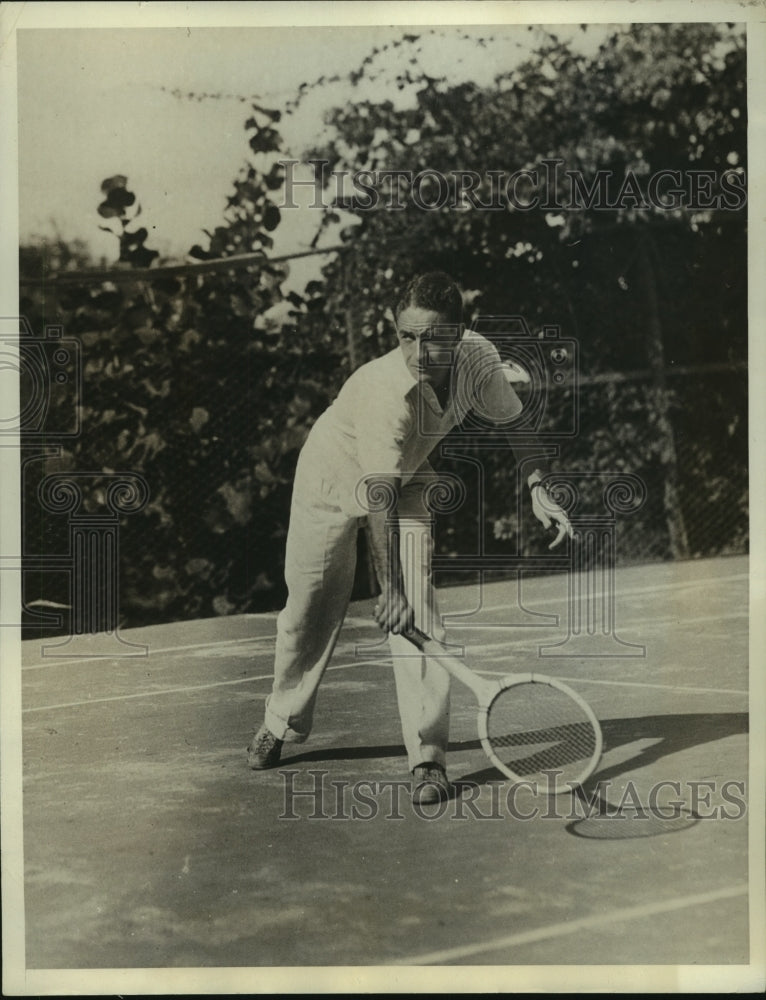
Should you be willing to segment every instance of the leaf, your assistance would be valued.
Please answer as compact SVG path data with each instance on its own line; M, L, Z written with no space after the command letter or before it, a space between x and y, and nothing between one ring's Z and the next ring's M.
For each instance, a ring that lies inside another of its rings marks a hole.
M277 124L281 119L281 112L278 110L265 108L253 102L252 106L253 110L259 112Z
M112 189L108 194L105 203L122 211L122 210L133 205L136 199L134 194L126 189L118 187Z
M269 202L265 207L263 212L262 223L265 229L270 232L276 229L281 220L281 214L277 206Z
M109 218L118 217L122 214L121 210L106 202L102 202L97 208L98 214L105 218ZM103 229L106 227L98 227Z
M124 237L128 246L132 247L136 247L144 243L148 236L148 230L144 227L142 227L134 232L125 232Z
M248 317L252 315L253 311L253 306L249 296L245 293L233 291L229 296L229 301L231 310L234 316L241 317Z
M223 497L228 511L236 524L245 525L252 519L252 494L249 488L238 489L230 483L224 483L216 492Z
M230 602L225 595L218 595L213 599L212 604L213 609L218 616L225 616L230 614L236 610L236 605Z
M280 147L280 140L279 133L270 127L266 127L258 130L249 140L249 145L253 152L258 153L265 153L278 151Z
M137 329L148 324L151 320L152 316L152 309L145 303L137 303L126 310L123 316L125 325L132 329Z
M263 182L268 190L276 190L280 188L284 182L284 171L277 163L271 169L268 174L264 175Z
M153 288L162 295L170 297L177 295L182 289L182 284L180 280L172 276L165 278L157 278L153 283Z
M268 465L264 461L260 461L256 465L254 469L255 476L258 482L267 485L272 485L277 481Z
M160 331L150 326L144 326L135 330L135 334L144 346L148 346L156 342L161 336Z
M209 560L201 557L197 557L188 560L184 566L185 572L191 576L197 576L204 580L209 578L213 569L215 568L213 563Z
M133 267L142 268L148 268L151 264L159 255L157 251L150 250L143 247L140 247L127 253L122 259L130 262Z
M204 407L194 407L189 422L193 430L197 433L207 424L210 418L209 412Z
M105 194L107 194L115 188L125 188L127 184L127 178L123 175L115 175L104 180L101 185L101 191Z

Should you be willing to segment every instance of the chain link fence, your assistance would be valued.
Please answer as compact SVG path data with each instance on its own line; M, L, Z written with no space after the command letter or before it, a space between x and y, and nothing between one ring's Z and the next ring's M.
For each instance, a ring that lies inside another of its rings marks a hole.
M571 516L596 513L603 508L603 491L610 478L626 477L641 484L641 498L614 518L615 562L619 566L747 553L748 549L748 497L747 370L744 364L691 366L662 373L664 385L659 389L655 372L614 372L581 378L578 387L551 394L543 426L555 434L556 425L566 423L572 392L577 395L578 433L557 441L557 454L552 460L552 482L576 482L579 501ZM459 429L446 440L441 467L463 478L469 496L462 510L438 519L436 538L441 565L449 567L449 559L477 549L475 521L482 523L482 549L489 557L540 556L546 552L550 537L535 521L524 503L523 487L518 505L513 495L514 477L508 449L461 445ZM464 472L469 456L483 468L480 485ZM442 582L460 582L460 575L443 571ZM665 419L659 420L658 393L662 393Z
M94 310L104 292L99 275L88 284L88 302L74 310L64 333L80 343L82 394L46 397L50 430L31 436L22 451L24 590L28 635L68 631L72 612L71 519L65 512L41 508L41 484L47 475L90 477L92 488L75 517L103 515L109 477L119 472L144 478L148 501L129 515L105 511L119 522L119 616L121 627L280 608L286 595L282 573L293 471L301 445L313 421L332 399L350 371L351 328L330 324L321 311L286 310L282 327L253 332L251 316L241 317L241 328L223 327L215 314L207 329L195 312L185 325L161 334L160 317L136 327L134 299L125 299L106 316ZM603 510L605 483L618 476L640 484L640 502L612 516L612 559L622 565L747 553L748 546L747 366L740 361L665 366L659 370L586 372L573 363L562 380L550 372L538 428L552 451L553 482L576 482L579 499L572 518ZM530 572L546 572L551 537L533 518L523 477L502 437L489 442L464 426L455 429L436 450L435 466L458 477L466 488L461 508L435 516L435 549L439 562L437 584L466 583L466 573L456 569L461 558L486 559L496 577L525 559ZM369 597L376 587L362 532L354 597ZM179 317L196 305L192 292L180 290L172 302ZM74 405L81 425L77 434L59 439ZM44 298L34 326L42 328L53 307ZM559 573L564 544L554 552ZM32 386L22 381L22 397Z

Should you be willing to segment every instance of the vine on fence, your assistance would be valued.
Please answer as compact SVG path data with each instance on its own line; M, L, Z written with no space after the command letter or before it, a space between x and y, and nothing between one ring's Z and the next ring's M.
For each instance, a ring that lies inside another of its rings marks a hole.
M141 206L123 174L105 179L97 214L118 240L117 280L49 282L50 275L91 266L86 247L55 242L21 249L22 311L37 333L53 321L82 343L85 387L80 406L82 433L55 456L34 458L25 475L26 551L51 552L61 548L62 526L35 504L36 483L46 471L139 471L151 485L150 502L122 525L121 605L126 625L280 607L284 594L282 569L294 464L308 430L353 367L396 346L389 315L402 283L415 271L439 267L451 272L465 290L470 312L521 314L534 332L553 322L579 342L582 371L603 379L579 390L579 433L562 447L558 469L627 472L643 479L648 501L618 534L618 557L634 560L677 557L680 539L690 556L747 550L747 380L741 369L747 345L747 240L745 212L726 209L643 213L632 207L555 212L415 210L346 213L338 237L350 252L337 255L301 293L284 293L285 267L268 256L282 220L276 196L283 182L280 112L253 101L245 124L250 157L235 179L222 222L188 253L199 264L232 257L231 265L151 274L159 260L138 220ZM329 112L324 147L312 152L338 169L465 171L536 163L542 155L577 167L589 183L598 172L643 177L662 169L717 173L731 163L744 184L746 126L744 43L732 28L713 25L636 25L617 29L591 58L575 53L551 34L529 60L483 89L470 82L452 86L421 71L415 58L392 85L412 88L412 101L401 111L385 95L347 103ZM436 538L440 555L472 552L480 521L491 552L513 549L521 538L510 454L483 450L484 494L468 476L462 513L440 517ZM27 599L67 600L60 580L26 574ZM716 363L725 374L669 378L674 370L700 361ZM373 52L347 82L386 75ZM551 430L571 403L563 389L545 414ZM525 524L522 543L530 553L544 549L546 538ZM648 371L645 381L610 381L608 373L627 368ZM460 476L466 464L450 460L442 466ZM67 417L54 411L50 415L51 434ZM318 225L338 224L329 210ZM417 35L398 44L417 47Z
M78 337L84 349L84 391L80 406L82 433L58 456L29 464L25 483L28 537L52 552L63 526L39 510L33 499L39 477L54 470L81 469L108 471L118 468L142 473L151 486L151 498L141 514L122 523L122 608L127 624L207 616L270 607L281 599L284 538L295 460L311 423L330 401L344 373L343 344L321 315L322 298L315 290L305 297L280 291L286 271L266 258L280 214L270 195L278 184L278 169L248 165L236 180L223 225L210 234L208 248L192 247L191 256L206 259L263 251L262 260L216 273L157 277L149 281L30 287L20 305L38 330L53 314L69 335ZM98 211L119 240L119 267L145 268L158 256L146 246L147 231L134 228L138 202L125 176L106 178ZM278 133L261 118L274 122L278 113L256 108L248 124L251 147L259 153L278 151ZM36 255L29 247L22 258L25 275L40 275L61 261L49 249ZM67 599L55 581L29 578L27 598ZM52 430L65 415L54 412L48 418Z

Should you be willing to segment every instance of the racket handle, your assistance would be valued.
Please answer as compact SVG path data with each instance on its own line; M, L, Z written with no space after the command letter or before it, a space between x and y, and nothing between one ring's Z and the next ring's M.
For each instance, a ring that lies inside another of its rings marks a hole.
M434 640L421 630L414 626L410 627L412 628L401 634L409 641L422 650L424 649L424 645L429 642L434 642L437 640Z
M478 676L460 660L452 654L439 642L414 626L402 635L427 657L433 659L447 672L472 690L480 702L488 701L497 689L497 684L483 679Z

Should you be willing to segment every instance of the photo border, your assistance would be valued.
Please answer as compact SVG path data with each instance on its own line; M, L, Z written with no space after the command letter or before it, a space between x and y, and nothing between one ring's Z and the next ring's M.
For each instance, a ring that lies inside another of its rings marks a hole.
M0 628L2 698L0 703L2 823L3 988L6 995L103 994L393 992L514 992L547 990L553 992L745 992L764 988L764 789L766 785L766 751L763 722L766 682L763 669L766 610L763 432L766 416L762 387L766 364L766 281L764 146L766 102L755 98L766 93L766 9L762 3L678 0L586 3L571 0L530 3L506 2L232 3L6 3L0 9L0 94L0 136L4 182L0 189L0 208L4 237L0 247L1 315L14 315L17 308L18 262L18 215L15 33L18 29L88 27L194 27L328 25L339 26L410 25L720 21L748 22L748 155L751 503L750 595L751 635L750 711L754 729L750 739L749 804L751 960L749 966L452 966L445 968L369 967L29 970L24 965L23 874L23 827L21 811L21 727L20 638L17 629ZM0 471L3 483L0 552L20 552L18 452L0 448ZM20 583L6 573L0 597L4 608L21 607Z

